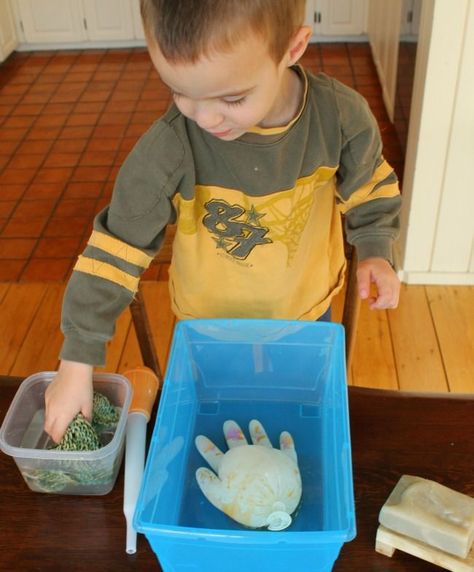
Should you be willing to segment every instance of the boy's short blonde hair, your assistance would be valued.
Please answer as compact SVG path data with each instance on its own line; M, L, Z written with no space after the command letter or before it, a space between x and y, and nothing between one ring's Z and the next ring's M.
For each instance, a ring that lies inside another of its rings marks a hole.
M155 41L166 59L173 62L195 62L202 56L208 56L214 51L230 51L235 44L244 39L251 32L258 34L268 43L270 56L276 63L280 62L288 47L292 37L303 24L305 9L305 0L140 0L142 17L146 34L149 40Z

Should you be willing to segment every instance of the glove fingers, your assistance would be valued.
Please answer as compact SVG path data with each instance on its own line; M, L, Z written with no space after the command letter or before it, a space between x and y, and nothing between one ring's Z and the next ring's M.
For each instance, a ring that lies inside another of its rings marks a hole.
M254 445L264 446L265 447L272 448L272 445L270 441L262 424L257 420L251 420L249 424L249 430L251 438Z
M198 450L201 455L216 473L218 473L219 468L223 455L222 451L211 441L206 437L202 435L198 435L195 439L195 444Z
M294 461L296 464L297 460L297 456L295 448L294 441L290 433L285 431L280 434L280 447L281 451Z
M196 480L201 490L208 500L218 509L223 510L224 506L224 490L221 482L219 478L207 468L202 467L197 469L196 474Z
M235 421L231 420L224 421L223 427L224 435L229 449L243 445L247 445L247 441L239 425Z

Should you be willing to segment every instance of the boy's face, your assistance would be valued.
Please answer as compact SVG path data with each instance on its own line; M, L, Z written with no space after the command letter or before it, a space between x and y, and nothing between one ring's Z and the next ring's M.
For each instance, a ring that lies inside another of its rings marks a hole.
M287 114L294 104L295 76L288 67L292 62L285 56L278 65L270 56L266 43L257 36L251 34L230 52L213 53L209 58L202 57L195 63L170 63L163 56L156 43L149 43L150 56L162 80L170 87L176 105L184 115L194 121L203 129L221 139L229 141L237 138L254 126L270 127L284 125L293 118Z

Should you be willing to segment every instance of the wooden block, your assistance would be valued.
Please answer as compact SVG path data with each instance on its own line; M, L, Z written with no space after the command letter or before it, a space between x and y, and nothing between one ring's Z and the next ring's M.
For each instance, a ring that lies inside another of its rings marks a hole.
M451 572L474 572L474 550L464 559L448 554L423 543L400 534L391 531L380 525L377 531L375 550L384 555L391 557L396 549L424 560Z

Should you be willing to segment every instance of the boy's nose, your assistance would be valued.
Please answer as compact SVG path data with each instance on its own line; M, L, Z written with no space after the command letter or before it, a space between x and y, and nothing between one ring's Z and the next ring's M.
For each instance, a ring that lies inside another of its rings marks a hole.
M196 105L193 118L199 126L203 129L214 129L218 127L222 122L223 118L222 114L212 109L212 106L206 105L205 103Z

